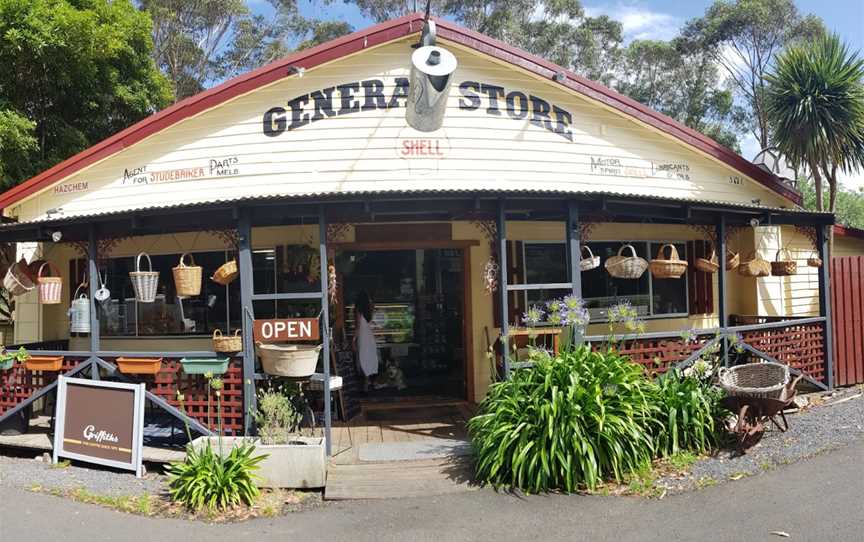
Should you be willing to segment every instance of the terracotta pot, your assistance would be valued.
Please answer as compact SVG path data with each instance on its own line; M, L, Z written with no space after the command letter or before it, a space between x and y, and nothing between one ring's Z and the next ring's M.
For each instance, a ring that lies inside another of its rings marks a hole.
M120 371L125 374L158 374L161 368L162 358L143 358L117 357L116 362Z

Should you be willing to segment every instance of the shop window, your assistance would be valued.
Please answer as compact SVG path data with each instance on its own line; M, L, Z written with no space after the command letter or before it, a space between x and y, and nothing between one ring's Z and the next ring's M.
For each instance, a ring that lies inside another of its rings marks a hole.
M622 242L590 242L589 245L594 254L600 256L601 264L599 268L581 273L582 294L590 313L592 322L605 322L608 308L622 302L630 302L643 318L658 317L686 316L688 312L688 279L686 275L680 279L654 279L648 270L638 279L618 279L609 275L602 264L606 259L617 254ZM525 277L525 284L532 285L551 284L567 282L565 243L561 242L523 242L520 255L516 250L517 263L521 258L521 270L512 274L516 284L523 284L518 275ZM566 295L570 292L569 288L563 289L535 288L522 292L522 298L515 301L520 309ZM651 260L664 242L643 242L631 242L639 257ZM686 259L686 248L684 243L674 243L682 259Z
M140 303L136 302L128 272L135 270L135 257L111 258L100 270L112 295L108 301L97 303L99 308L100 330L104 337L194 335L211 335L216 328L228 333L240 327L240 288L238 279L227 286L218 285L209 279L218 267L234 256L230 253L223 251L193 253L195 263L203 268L202 286L200 295L188 298L178 298L175 291L172 270L179 262L180 254L151 255L153 270L160 272L156 300L151 303Z

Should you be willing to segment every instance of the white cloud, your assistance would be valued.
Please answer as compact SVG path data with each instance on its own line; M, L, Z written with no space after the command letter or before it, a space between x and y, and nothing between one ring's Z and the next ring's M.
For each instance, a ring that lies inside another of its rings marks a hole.
M677 35L684 20L671 14L649 10L639 2L619 2L613 4L585 5L586 16L594 17L605 15L622 23L625 42L647 39L656 40L670 40Z
M864 189L864 172L858 171L850 174L848 174L841 172L838 174L838 178L843 186L849 189L856 190L860 190Z

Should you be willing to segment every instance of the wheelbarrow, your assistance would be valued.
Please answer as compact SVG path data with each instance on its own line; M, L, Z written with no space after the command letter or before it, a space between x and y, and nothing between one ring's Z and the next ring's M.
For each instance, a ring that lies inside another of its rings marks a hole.
M790 380L787 366L775 363L752 363L731 368L720 374L720 384L728 393L721 403L724 407L737 415L737 421L733 430L737 437L736 451L741 454L760 441L769 422L781 432L788 431L788 421L783 412L792 404L797 392L796 387L803 375Z

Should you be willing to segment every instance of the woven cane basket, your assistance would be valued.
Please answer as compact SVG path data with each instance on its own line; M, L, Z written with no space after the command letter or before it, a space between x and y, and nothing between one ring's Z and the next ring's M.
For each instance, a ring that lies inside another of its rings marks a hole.
M14 296L19 296L33 290L36 286L25 271L28 268L26 261L23 259L18 262L12 264L4 277L3 284L4 288Z
M202 282L202 267L196 266L192 254L185 253L180 256L180 260L178 266L172 268L172 271L175 283L175 287L177 296L186 297L194 297L200 294ZM187 265L184 260L188 255L191 265Z
M216 329L213 334L212 338L213 348L214 352L238 352L242 350L242 338L240 335L240 329L236 330L234 336L223 336L221 330Z
M39 267L37 275L37 281L40 303L45 304L58 304L61 302L62 282L63 282L59 272L53 264L46 262ZM42 274L46 268L54 275L48 276Z
M708 258L696 258L695 260L694 267L698 270L706 273L713 274L719 270L719 263L718 263L716 251L711 244L711 251Z
M791 255L787 249L779 249L775 256L775 261L770 262L771 270L771 274L774 276L791 276L797 274L797 262L793 260ZM785 259L781 259L781 256L785 256Z
M814 251L807 260L807 265L810 267L818 268L822 266L823 262L821 258L820 259Z
M152 263L149 256L143 252L136 257L136 271L129 273L135 295L135 299L139 302L150 303L155 300L157 289L159 276L159 272L152 270ZM146 258L149 270L142 272L140 264L142 256Z
M581 251L582 249L583 256L580 260L579 265L581 271L587 271L592 270L600 266L600 256L595 256L591 250L587 245L583 245ZM584 254L587 252L587 255Z
M686 271L688 266L688 262L680 259L679 253L674 245L670 244L664 244L659 249L655 258L651 260L649 267L654 278L661 279L676 279L681 277ZM665 251L669 247L669 255L667 260Z
M770 398L775 399L780 397L790 378L788 366L771 362L760 362L736 366L721 372L719 379L721 387L731 396L743 396L761 398Z
M751 251L748 256L748 259L740 263L737 270L739 275L747 277L766 277L771 275L771 267L769 263L758 255L755 251Z
M726 271L730 271L734 270L739 266L740 262L740 254L736 252L728 251L727 249L726 256Z
M621 247L616 255L607 259L605 263L605 267L608 273L615 278L630 279L639 279L649 266L648 262L644 259L636 255L635 249L631 244L626 244ZM631 256L626 256L622 255L625 249L629 249Z
M235 280L239 275L238 267L236 259L232 259L218 268L211 278L216 283L224 286L229 284Z

